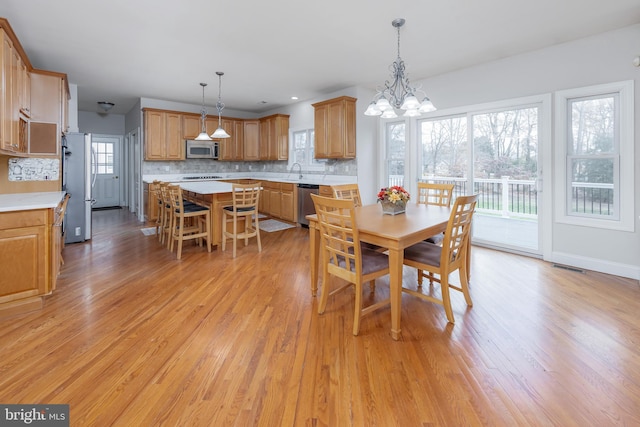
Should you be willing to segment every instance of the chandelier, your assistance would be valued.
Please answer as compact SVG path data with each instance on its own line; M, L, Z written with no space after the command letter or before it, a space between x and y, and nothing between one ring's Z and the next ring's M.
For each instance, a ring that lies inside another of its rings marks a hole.
M206 114L207 114L205 106L205 102L204 93L207 83L199 83L202 87L202 98L201 121L201 133L194 140L213 140L208 134L206 130Z
M405 66L404 62L400 56L400 28L405 24L405 19L399 18L392 21L392 26L397 29L398 49L397 47L398 54L396 59L389 68L391 72L391 79L385 81L383 89L379 89L374 98L368 107L364 114L368 116L380 116L383 118L393 118L397 117L396 109L404 110L404 117L415 117L427 112L436 111L435 107L423 91L418 88L411 86L408 78L405 74ZM418 93L424 94L422 101L419 101L416 95Z
M215 139L222 138L230 138L230 135L222 128L221 123L221 113L225 106L221 99L221 78L225 73L217 71L216 74L219 78L219 95L218 100L216 104L216 108L218 112L219 125L215 132L210 136Z

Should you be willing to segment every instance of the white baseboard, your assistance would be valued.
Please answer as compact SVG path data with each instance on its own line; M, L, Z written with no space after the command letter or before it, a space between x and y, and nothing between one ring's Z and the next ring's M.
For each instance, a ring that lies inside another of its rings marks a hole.
M565 253L553 252L551 255L550 259L546 259L546 261L599 272L628 278L640 280L640 266L636 266L580 256Z

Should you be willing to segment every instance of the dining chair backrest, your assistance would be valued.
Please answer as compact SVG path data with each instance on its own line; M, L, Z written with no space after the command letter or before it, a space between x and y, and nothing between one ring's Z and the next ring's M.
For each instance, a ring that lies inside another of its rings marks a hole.
M440 263L441 267L446 266L447 271L451 272L460 267L459 263L466 263L466 259L470 234L471 223L477 202L478 195L472 195L470 196L459 196L454 203L444 236L442 244L443 248Z
M455 186L455 184L437 183L418 182L418 196L415 201L420 204L443 206L450 206Z
M362 206L362 203L360 195L359 188L357 183L353 184L331 185L333 193L334 198L339 199L347 200L351 200L354 202L354 206L357 207Z

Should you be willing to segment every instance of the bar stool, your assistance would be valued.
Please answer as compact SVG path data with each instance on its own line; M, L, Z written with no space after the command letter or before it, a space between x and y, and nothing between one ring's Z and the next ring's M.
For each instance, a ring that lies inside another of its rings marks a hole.
M232 189L233 205L223 207L222 211L223 215L222 222L222 251L225 251L227 238L233 239L233 258L236 258L237 239L244 239L246 247L248 244L248 239L252 237L257 237L258 252L261 252L261 244L258 217L258 201L261 188L261 182L246 184L232 184ZM238 232L238 221L240 218L244 219L244 231ZM227 224L231 222L234 225L232 231L227 231Z
M173 214L173 219L171 229L170 249L172 252L174 242L177 242L177 259L181 259L182 248L184 240L197 239L201 247L202 238L206 239L206 244L209 253L211 250L210 210L206 207L194 204L185 207L182 193L182 189L177 185L169 185L168 190L170 195Z

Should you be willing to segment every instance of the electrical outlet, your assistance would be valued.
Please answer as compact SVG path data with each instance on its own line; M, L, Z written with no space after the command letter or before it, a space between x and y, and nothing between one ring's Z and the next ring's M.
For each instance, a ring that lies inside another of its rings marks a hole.
M81 234L81 227L76 227L75 230L75 236L80 236Z
M239 165L235 165L235 170L239 170Z

